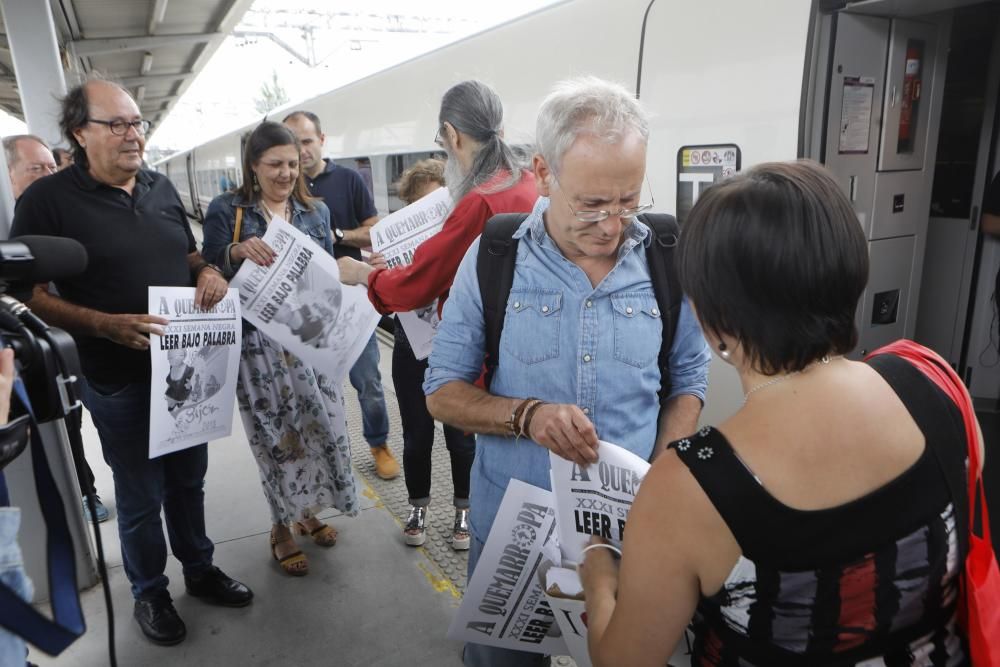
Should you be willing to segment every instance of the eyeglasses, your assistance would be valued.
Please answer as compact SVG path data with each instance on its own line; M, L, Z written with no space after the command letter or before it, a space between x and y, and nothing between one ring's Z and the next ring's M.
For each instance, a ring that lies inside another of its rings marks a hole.
M445 148L444 140L442 132L445 129L443 125L439 127L434 137L434 143L440 147Z
M567 194L567 206L579 222L590 223L596 224L614 216L630 223L637 216L653 208L655 204L655 202L650 189L650 203L646 204L641 204L635 207L629 208L623 208L616 212L605 210L575 210L569 202L569 197ZM553 178L559 186L560 190L563 190L558 181L553 173ZM649 189L648 180L644 177L647 189Z
M130 127L135 130L137 134L144 136L148 131L151 125L149 120L144 119L129 121L118 119L110 121L87 118L88 122L99 124L107 126L114 135L122 136L126 135Z

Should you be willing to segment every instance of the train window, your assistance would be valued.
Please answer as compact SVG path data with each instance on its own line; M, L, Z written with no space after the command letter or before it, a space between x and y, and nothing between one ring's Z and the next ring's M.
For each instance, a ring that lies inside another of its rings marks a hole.
M426 151L391 155L386 157L386 169L389 206L389 212L393 212L406 206L398 197L398 183L404 171L418 162L425 159L434 158L444 161L448 158L443 151Z
M370 194L374 197L374 192L371 163L371 158L364 156L360 157L336 158L329 160L338 166L350 169L359 173L362 177Z

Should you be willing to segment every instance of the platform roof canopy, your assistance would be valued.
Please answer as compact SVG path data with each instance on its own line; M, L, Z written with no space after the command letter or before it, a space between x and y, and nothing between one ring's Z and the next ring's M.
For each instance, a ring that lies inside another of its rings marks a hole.
M67 84L71 86L88 73L96 71L112 78L128 88L139 103L144 116L155 123L161 121L251 6L254 0L45 0L50 3ZM0 107L22 119L23 113L4 25L0 21Z

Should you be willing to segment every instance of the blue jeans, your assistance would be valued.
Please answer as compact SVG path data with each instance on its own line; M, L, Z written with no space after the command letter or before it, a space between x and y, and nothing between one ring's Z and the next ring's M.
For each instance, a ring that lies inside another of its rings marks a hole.
M24 572L21 553L16 539L20 520L20 509L0 506L0 582L26 601L30 601L32 596L32 584ZM25 665L27 652L25 642L19 637L0 627L0 665Z
M466 667L547 667L551 664L549 657L541 654L519 651L470 643L465 643L463 655L463 662ZM473 533L468 558L468 579L471 580L476 565L484 547L484 543L476 538Z
M207 468L207 445L203 444L153 459L148 459L150 381L125 384L103 384L81 381L80 393L98 431L105 460L113 472L119 532L124 568L136 600L167 596L168 579L164 574L167 552L160 515L162 506L172 551L181 563L185 576L196 576L211 568L214 545L206 535L204 513L204 479Z
M357 392L362 413L363 436L370 447L384 446L388 437L389 423L379 367L380 357L376 337L373 333L361 355L349 372L349 381Z

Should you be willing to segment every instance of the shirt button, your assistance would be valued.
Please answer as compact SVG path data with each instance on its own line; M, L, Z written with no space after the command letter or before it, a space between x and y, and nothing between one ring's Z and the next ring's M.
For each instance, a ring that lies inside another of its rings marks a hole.
M586 306L587 308L591 308L593 306L593 302L591 300L587 300L586 302Z
M515 309L518 308L520 308L520 303L516 301L515 301L513 305Z
M586 362L590 362L592 358L591 355L587 354L586 353L583 357L583 360Z
M584 407L582 410L583 414L588 415L590 414L590 411L588 407Z
M655 316L659 315L659 312L657 308L653 308L651 311L651 314Z
M633 312L633 308L631 307L626 307L625 311L627 315L628 314L632 314Z
M545 313L549 312L549 308L548 306L544 306L541 308L541 312Z

